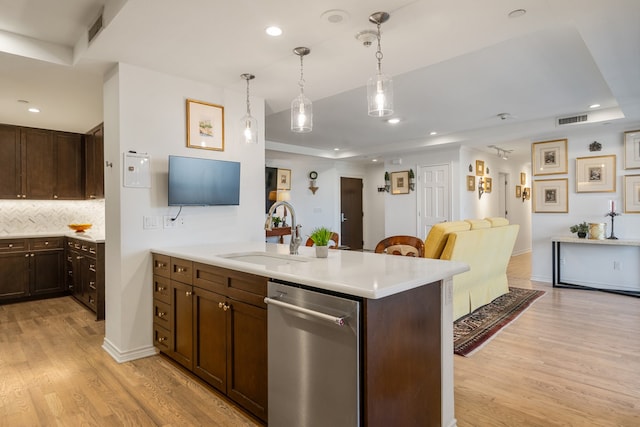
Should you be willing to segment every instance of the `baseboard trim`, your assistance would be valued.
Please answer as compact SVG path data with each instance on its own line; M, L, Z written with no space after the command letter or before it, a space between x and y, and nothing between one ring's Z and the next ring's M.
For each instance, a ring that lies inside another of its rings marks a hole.
M447 427L457 427L457 419L455 418L451 420Z
M151 346L144 347L133 350L127 351L122 351L105 337L103 343L102 347L117 363L122 363L156 355L158 352L155 347Z
M547 283L552 283L552 278L547 276L531 276L530 279L532 281L542 282Z

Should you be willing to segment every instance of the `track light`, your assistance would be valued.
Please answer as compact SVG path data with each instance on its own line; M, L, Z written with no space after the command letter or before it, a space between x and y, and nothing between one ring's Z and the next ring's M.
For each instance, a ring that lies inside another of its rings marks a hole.
M508 155L514 151L515 150L508 150L498 147L494 145L491 145L488 147L496 149L497 152L497 156L503 159L504 160L508 160Z

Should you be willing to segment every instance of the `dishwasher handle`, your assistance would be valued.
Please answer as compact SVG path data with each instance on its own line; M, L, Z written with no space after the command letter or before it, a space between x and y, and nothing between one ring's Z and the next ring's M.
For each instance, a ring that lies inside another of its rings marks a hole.
M292 304L287 303L277 299L266 297L265 296L264 301L266 304L270 304L292 310L298 312L306 314L324 320L329 321L339 326L344 326L346 323L344 317L338 317L302 307Z

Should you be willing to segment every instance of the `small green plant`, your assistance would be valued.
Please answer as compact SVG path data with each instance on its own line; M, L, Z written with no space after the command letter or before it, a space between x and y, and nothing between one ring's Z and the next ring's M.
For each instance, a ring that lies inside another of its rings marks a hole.
M390 176L388 172L386 171L385 170L384 178L385 182L391 181L390 180Z
M273 216L272 218L272 222L276 228L277 227L278 227L282 220L281 219L279 216Z
M318 227L313 230L310 236L311 240L313 241L316 246L327 246L332 234L331 230L325 227Z
M589 227L587 223L586 222L582 222L582 223L574 225L572 225L569 229L571 233L588 233L589 229Z
M410 179L414 179L415 177L414 173L412 169L410 169L408 173L409 180Z

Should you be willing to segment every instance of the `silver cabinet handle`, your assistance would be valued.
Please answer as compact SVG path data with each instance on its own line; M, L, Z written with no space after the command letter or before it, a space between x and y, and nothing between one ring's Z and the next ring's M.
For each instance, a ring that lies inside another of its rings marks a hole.
M273 298L265 297L263 301L267 304L270 304L295 311L310 315L311 316L332 322L339 326L345 326L345 317L338 317L319 312L295 305L284 302Z

